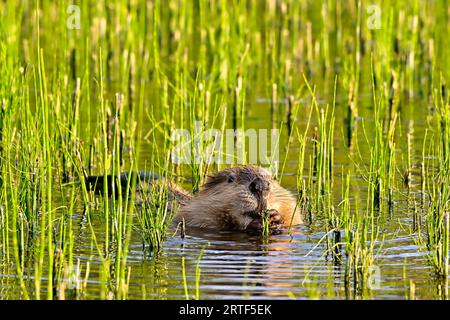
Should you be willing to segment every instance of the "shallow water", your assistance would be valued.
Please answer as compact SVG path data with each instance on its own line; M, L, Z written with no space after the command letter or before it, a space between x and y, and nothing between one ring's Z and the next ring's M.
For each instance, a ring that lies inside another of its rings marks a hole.
M337 265L327 253L323 216L319 213L313 213L312 222L305 218L305 225L295 227L292 234L273 235L267 240L245 234L233 232L218 232L214 230L189 230L186 239L169 236L160 254L149 261L142 252L142 245L138 242L133 244L128 259L134 271L131 280L130 297L142 298L142 286L145 286L146 298L155 299L181 299L185 298L181 266L182 257L186 258L186 274L190 298L195 294L195 268L201 253L200 267L201 271L199 290L201 299L301 299L314 298L337 299L403 299L411 297L410 284L415 285L414 298L423 299L448 298L448 283L434 279L433 269L428 265L426 256L413 239L418 235L409 230L413 223L411 201L420 199L419 186L418 163L421 159L420 149L426 125L421 112L408 112L427 102L412 99L403 105L405 115L401 120L405 129L412 119L414 134L412 138L416 147L412 152L414 170L409 190L399 182L394 196L395 205L392 212L377 212L380 237L377 242L371 291L363 293L353 290L352 284L345 289L345 265ZM335 140L335 179L333 187L335 203L341 201L342 173L351 170L351 201L358 200L360 208L351 207L357 214L364 209L366 197L366 182L361 174L353 168L341 129L336 129ZM270 104L267 99L255 97L247 122L249 128L269 127L267 115ZM295 186L298 146L294 143L291 148L281 184L295 193ZM363 121L367 133L372 129L373 117L369 95L361 95L359 131ZM358 146L363 157L369 154L365 138L362 134L358 134ZM336 124L344 120L343 106L338 100L336 108ZM301 129L306 126L306 112L295 120ZM330 104L331 98L323 95L318 103L323 106ZM285 158L285 150L280 150L280 161ZM405 144L398 143L399 150L405 150ZM343 260L345 264L345 247L342 248ZM397 172L397 179L401 181L401 172ZM405 135L398 140L406 140ZM403 168L400 162L397 167Z
M396 175L393 210L376 212L378 232L371 290L362 292L345 282L345 247L341 248L343 264L336 263L327 252L326 229L323 214L315 211L305 218L305 224L293 228L291 234L285 233L265 239L243 233L212 230L187 230L187 236L183 239L172 229L159 253L150 254L144 247L137 233L133 233L129 251L126 259L131 271L128 292L129 299L182 299L186 298L182 264L183 256L189 298L193 298L197 290L201 299L399 299L412 298L425 299L448 298L448 281L435 279L433 269L428 265L426 255L416 243L417 233L410 231L413 225L414 202L420 203L420 169L423 141L428 124L426 116L432 114L432 101L417 94L413 99L400 94L399 117L396 131ZM339 64L338 68L322 74L320 67L315 68L316 61L306 61L311 68L297 61L305 58L292 53L287 55L292 58L292 78L285 85L293 88L279 88L278 107L280 121L288 99L280 94L283 90L291 94L304 85L302 72L316 88L319 107L332 106L335 71L339 71L335 113L333 202L337 211L342 198L342 179L348 172L351 178L350 197L352 214L361 214L365 207L367 196L367 181L355 163L368 166L370 159L368 142L373 141L374 124L370 58L368 52L362 58L358 117L353 135L349 140L346 129L347 92L343 87L345 52L330 52L330 62ZM267 67L253 63L246 66L245 83L245 128L270 129L272 125L270 114L272 81L264 71ZM74 261L79 260L83 268L82 277L89 262L90 271L85 296L77 297L68 290L66 298L100 299L103 295L101 260L93 245L93 238L82 208L76 208L73 214L74 232ZM83 77L85 66L92 63L90 77L82 82L82 107L80 114L83 129L89 126L93 133L98 121L98 50L101 45L93 40L85 50L89 55L83 63L83 47L73 51L76 76ZM131 50L119 41L116 46L103 44L107 64L117 64L105 74L105 98L112 102L117 91L127 94L131 85L122 80L128 78L119 65ZM0 299L23 298L11 253L0 247ZM152 71L135 78L132 86L144 83L147 87L142 97L135 91L134 106L142 98L146 107L160 104L161 87L157 85ZM210 79L213 92L220 86L217 74L195 74L196 51L198 44L194 42L185 44L194 54L186 64L188 84L183 84L189 89L197 77L206 84ZM290 147L281 184L295 193L299 145L295 140ZM53 23L50 19L47 24L42 22L41 43L46 57L49 79L52 79L52 61L56 61L52 51L59 44L52 33ZM305 130L311 105L311 96L304 90L298 100L300 111L294 122L300 133ZM406 167L407 142L406 134L411 131L412 180L408 189L402 182L402 175ZM148 170L151 159L151 139L144 139L141 143L140 170ZM178 77L171 62L175 59L172 52L163 50L161 54L161 64L169 79ZM317 125L314 111L306 148L304 179L308 179L314 127ZM100 214L93 214L94 232L101 246L105 223ZM33 265L27 265L25 283L30 292L34 290ZM285 158L288 141L283 126L280 153L280 166ZM23 31L23 38L33 44L34 27L30 19L28 32ZM88 130L80 130L79 135L87 147L92 139ZM139 120L145 134L154 129L146 117ZM128 35L111 33L108 37L108 41L124 38ZM42 275L41 297L45 297L47 279ZM64 61L72 54L66 44L65 52L59 52ZM322 33L312 30L314 40L321 39ZM34 100L35 88L30 84L31 104ZM86 99L86 84L90 84L91 97ZM211 64L217 63L216 51L211 57ZM187 175L182 184L189 189L189 179ZM242 51L229 54L241 59ZM165 44L173 41L172 36L166 35ZM134 54L139 57L142 53L136 46ZM419 82L428 84L430 80L425 77ZM351 35L355 34L355 29L344 30ZM269 36L258 31L253 36ZM323 23L312 23L313 30ZM86 39L80 37L79 41L82 45ZM94 174L98 168L94 162L93 168ZM352 143L350 148L346 145L350 139ZM350 18L344 25L353 23ZM231 83L236 79L226 79Z
M137 234L133 235L127 259L128 265L131 269L128 297L132 299L185 299L182 271L182 257L185 257L185 270L189 297L194 298L196 287L196 266L199 261L200 271L199 294L202 299L300 299L314 298L335 299L402 299L410 297L410 286L413 281L415 288L414 297L420 299L447 298L448 283L434 280L433 271L427 263L426 257L414 241L414 233L409 232L412 222L412 213L406 193L413 199L421 196L415 190L419 185L414 173L410 191L399 186L394 198L395 204L393 212L378 212L380 233L383 238L378 240L374 266L374 283L369 292L362 293L350 286L345 286L345 265L334 263L327 251L323 218L320 214L313 213L312 222L307 219L305 225L294 227L291 234L274 235L265 240L260 237L237 232L219 232L215 230L188 230L186 238L182 239L172 229L160 252L152 255L145 250ZM92 252L91 235L86 224L86 218L81 211L73 216L78 232L75 236L75 259L79 259L82 265L89 261L91 269L85 298L98 300L100 291L99 269L102 263ZM344 142L343 134L336 133L335 147L335 198L339 203L342 175L351 165ZM17 282L12 275L13 266L4 264L4 255L0 255L0 298L20 298ZM294 144L290 150L286 171L281 184L294 192L295 188L296 154L299 148ZM362 205L366 196L364 179L358 172L352 171L351 201L358 199ZM416 145L420 145L424 124L420 115L413 115ZM249 116L248 126L259 127L268 121L266 117ZM368 131L371 124L370 107L365 107L361 112ZM101 217L93 223L97 236L101 235L104 228ZM259 98L252 107L268 108L268 103ZM336 111L337 122L342 120L338 105ZM414 151L413 158L418 161L420 150ZM300 117L296 120L301 128L305 119ZM366 147L361 141L361 153L367 152ZM284 158L285 151L281 150L280 160ZM42 290L45 294L45 277ZM407 124L409 119L402 119ZM344 247L341 252L345 254Z
M189 296L193 297L195 293L195 271L199 255L202 255L199 264L201 270L199 290L201 299L268 299L307 298L346 299L350 298L401 299L408 297L410 280L415 282L417 299L444 298L438 291L439 281L432 281L433 271L427 265L425 256L419 250L410 236L390 233L384 233L385 238L376 257L375 267L379 269L380 277L373 287L369 295L360 296L352 290L346 293L344 283L345 266L335 265L329 257L325 257L326 243L317 244L325 234L304 226L294 228L292 235L285 234L272 236L265 242L259 237L236 232L222 232L199 230L191 230L184 240L177 236L169 238L164 245L163 249L157 256L151 257L143 251L142 245L137 241L131 246L127 261L132 269L129 292L129 299L185 299L183 284L181 258L185 258L186 274ZM97 281L89 281L88 298L98 298ZM81 251L77 258L88 259ZM91 268L95 270L96 264L95 259Z
M274 235L267 239L238 232L219 232L215 230L188 230L186 238L182 239L172 229L160 252L151 256L144 248L137 234L133 235L127 259L131 272L128 294L129 299L185 299L182 271L182 257L185 257L185 270L189 297L193 298L196 290L196 268L198 261L200 269L199 296L203 299L301 299L313 298L336 299L409 299L411 281L415 285L414 297L421 299L447 298L448 283L434 279L433 269L427 264L426 257L414 241L415 234L408 231L412 224L412 211L406 193L412 199L421 197L415 190L419 186L414 174L410 190L399 186L394 198L395 204L393 212L377 212L380 234L384 238L378 240L373 272L371 291L363 293L345 284L345 265L335 263L327 253L324 222L321 214L313 213L312 222L307 219L304 225L294 227L291 234ZM85 298L98 300L100 291L100 259L93 254L91 243L92 239L86 223L86 218L81 211L73 215L78 232L75 236L75 259L79 259L83 266L89 261L91 268ZM335 198L339 203L342 175L351 165L344 142L343 134L338 134L335 143ZM17 282L12 275L13 266L4 265L4 256L0 254L0 298L20 298ZM290 150L286 171L281 184L295 192L295 157L298 147L294 144ZM352 171L351 201L358 199L362 205L366 196L364 179L358 172ZM421 115L413 115L415 135L418 146L424 127ZM249 116L248 126L263 127L268 118ZM368 131L371 124L370 107L364 107L361 112ZM93 220L97 236L102 234L104 226L101 218ZM259 98L252 107L268 108L268 103ZM343 120L337 105L336 113L337 121ZM413 159L420 159L419 150L414 150ZM305 119L300 117L296 120L301 128ZM361 141L361 153L367 152L366 147ZM343 260L345 264L345 248L342 248ZM280 160L284 158L285 151L281 150ZM41 293L45 293L45 277Z

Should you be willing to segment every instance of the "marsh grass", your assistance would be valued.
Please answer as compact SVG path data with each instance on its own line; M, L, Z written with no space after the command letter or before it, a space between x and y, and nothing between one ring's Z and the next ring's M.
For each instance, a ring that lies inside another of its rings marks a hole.
M160 250L167 236L169 226L176 211L171 212L170 206L166 205L171 201L170 191L167 184L161 183L139 191L139 196L141 200L141 206L137 211L136 215L137 221L136 228L142 239L143 247L148 249L150 253ZM164 177L164 179L172 179L169 177ZM136 183L140 183L138 180ZM162 179L163 175L160 176Z
M268 237L271 235L270 224L270 215L269 211L264 211L261 213L262 225L262 229L261 236L264 238Z
M387 212L394 215L400 182L407 182L409 202L415 191L414 168L420 167L421 207L414 206L414 228L433 268L440 277L448 278L450 135L448 80L450 76L448 46L448 3L444 1L399 1L375 2L382 10L380 30L367 27L367 1L246 1L200 0L191 5L180 5L174 1L150 1L80 2L80 29L67 28L67 4L43 0L33 2L6 0L0 4L0 249L0 266L13 275L13 279L0 279L18 287L14 297L27 299L86 298L89 290L88 279L100 281L99 298L128 298L133 271L127 260L131 241L135 233L152 254L162 249L172 216L164 204L169 192L161 185L142 195L131 191L140 181L129 179L125 188L104 184L101 196L94 195L86 185L85 176L111 174L117 180L120 173L149 169L160 174L162 178L179 182L196 193L210 172L222 169L224 165L211 162L218 154L209 148L218 136L205 136L205 130L215 127L223 137L227 128L245 131L265 110L264 127L281 129L278 145L284 147L285 156L281 163L269 163L281 183L295 159L297 203L307 214L306 221L312 225L324 217L328 253L332 255L334 264L345 265L345 288L364 292L369 267L376 263L376 243L384 240L379 234L379 219ZM428 115L427 133L422 146L415 145L414 124L404 126L412 98L431 99L432 107L421 110ZM175 147L171 133L176 129L185 129L192 139L185 141L191 156L187 164L174 163L171 153ZM86 224L90 240L90 258L80 259L76 228L80 219ZM236 135L234 153L222 155L247 164L249 145L244 136ZM336 150L346 151L353 166L337 173ZM365 113L362 95L369 91L371 114ZM253 103L259 95L267 98L267 109ZM98 274L90 271L93 257L101 262ZM336 143L339 131L346 135L346 145ZM363 177L362 187L352 186L351 179ZM142 207L135 206L136 197L142 198ZM200 297L198 280L194 297ZM416 164L418 149L421 154L420 164ZM342 190L335 190L340 179ZM195 276L201 275L198 263ZM404 174L396 175L401 166Z
M427 206L425 206L425 232L419 229L419 237L418 242L425 251L429 262L438 277L447 280L449 269L449 203L450 199L449 188L449 166L450 162L449 155L449 127L450 122L448 97L445 97L442 91L435 90L433 101L437 111L435 117L436 129L431 137L425 136L423 147L424 149L423 153L433 155L433 157L429 157L427 161L423 159L422 171L426 172L423 178L422 189L426 189L426 193L428 197ZM441 80L441 89L442 87L442 78Z
M198 256L195 264L194 289L194 294L190 295L189 292L189 286L187 277L186 272L186 261L185 256L182 256L181 261L181 267L183 286L184 296L185 300L191 300L189 299L200 300L200 289L201 271L200 264L205 250L209 244L207 242L202 248Z

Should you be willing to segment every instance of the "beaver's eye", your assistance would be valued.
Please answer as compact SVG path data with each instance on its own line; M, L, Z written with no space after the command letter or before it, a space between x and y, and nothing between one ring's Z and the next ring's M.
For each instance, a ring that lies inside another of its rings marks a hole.
M229 175L228 179L228 183L234 182L235 180L235 176L233 175Z

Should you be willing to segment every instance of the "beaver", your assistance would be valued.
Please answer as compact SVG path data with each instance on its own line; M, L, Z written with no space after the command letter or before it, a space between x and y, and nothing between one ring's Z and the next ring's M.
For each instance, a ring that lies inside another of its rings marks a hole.
M184 222L186 227L192 227L222 230L234 230L245 231L253 233L263 231L262 213L266 211L269 216L270 228L274 234L283 228L302 223L301 213L297 205L296 199L292 193L280 186L278 182L272 179L271 174L265 169L252 165L243 165L226 169L209 175L197 194L192 195L176 184L166 180L160 179L158 175L146 172L130 173L121 173L118 180L122 188L128 185L128 178L136 176L140 185L144 182L153 184L157 181L165 183L169 192L168 206L170 211L175 211L174 223ZM103 189L103 185L105 181L112 186L112 176L86 176L88 188L100 193Z

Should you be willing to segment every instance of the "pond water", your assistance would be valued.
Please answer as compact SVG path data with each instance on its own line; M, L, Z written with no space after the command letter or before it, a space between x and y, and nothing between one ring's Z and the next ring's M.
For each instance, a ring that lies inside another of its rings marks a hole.
M173 235L173 229L161 251L157 255L150 257L138 238L132 243L127 259L132 271L129 290L129 299L185 299L182 270L182 257L185 257L185 270L189 296L193 299L196 288L196 266L200 267L200 281L198 287L201 299L278 299L301 298L352 299L361 297L352 290L346 291L344 282L345 266L336 265L326 253L326 244L323 240L324 232L320 231L321 227L299 226L294 228L292 234L273 235L266 240L245 233L209 230L190 230L184 239ZM392 217L385 225L387 231L383 233L384 241L378 243L373 276L373 285L369 295L362 297L376 299L400 299L409 298L410 290L410 281L413 281L416 289L415 297L422 299L443 298L445 293L441 290L442 282L433 279L433 269L427 265L426 258L409 234L394 228L389 228L389 224L398 224L397 220L408 219ZM80 233L77 237L77 250L76 257L86 261L91 260L89 244L91 240L88 233L83 234L80 224ZM98 280L88 281L88 291L87 298L98 299ZM93 259L91 263L91 277L95 278L96 268L100 267L100 262Z
M176 1L161 10L161 27L154 21L160 13L153 10L153 1L121 1L118 5L100 4L82 19L88 28L66 31L64 19L59 20L59 13L67 11L44 1L45 10L42 14L40 48L35 43L35 19L18 18L25 25L15 27L16 39L10 40L13 54L18 51L28 70L39 69L35 55L42 47L48 75L48 106L61 103L59 112L70 114L76 77L82 77L79 132L84 160L94 139L102 138L98 125L100 100L104 98L113 107L116 92L124 93L127 103L124 123L134 116L141 100L146 119L137 119L145 135L153 130L150 116L159 119L164 110L180 106L186 123L190 105L196 103L189 94L200 91L197 81L211 90L211 102L216 99L227 106L226 128L232 128L233 85L244 77L245 128L270 129L273 125L271 117L272 81L279 83L278 98L279 121L274 125L281 129L279 157L280 169L286 157L286 166L280 180L282 186L296 193L299 143L295 138L290 145L285 124L281 124L288 101L284 94L297 96L300 108L294 123L300 134L305 131L312 106L310 93L305 88L305 78L314 86L319 108L332 107L336 96L334 111L332 203L335 210L339 213L346 174L350 176L350 203L352 214L362 215L367 201L367 173L375 130L370 49L379 57L386 54L394 61L386 67L380 61L380 74L399 68L403 84L410 80L414 87L428 86L409 97L404 87L398 90L399 110L395 135L395 178L391 211L383 207L375 212L378 230L369 290L361 292L346 282L345 247L341 248L343 263L337 263L329 253L327 242L327 226L323 212L310 212L305 218L305 223L287 232L267 238L238 232L195 229L188 229L184 239L172 228L158 253L149 253L143 245L138 233L133 231L126 260L129 273L128 299L185 299L185 281L188 297L206 299L433 299L448 298L448 279L436 279L423 250L417 243L416 220L417 211L424 223L420 175L424 138L430 125L427 117L434 113L427 54L433 54L433 41L420 43L416 16L408 15L395 5L392 11L406 30L402 39L388 33L377 45L373 30L364 30L356 42L354 23L360 18L350 1L345 2L343 16L340 2L329 1L330 8L313 1L303 1L299 8L296 1L267 1L267 8L256 1L243 1L228 13L222 7L219 15L215 7L227 1L211 1L201 7L208 13L197 25L196 5L178 12ZM81 261L83 278L88 262L90 270L83 299L109 298L103 295L102 262L93 244L93 232L101 248L106 224L100 212L92 215L92 231L82 208L75 205L73 215L74 261ZM0 243L0 299L23 298L13 250L6 250L10 243ZM351 137L347 131L348 87L342 81L350 81L352 72L359 73L358 115ZM435 51L445 57L447 27L449 17L444 16L440 31L434 24L433 16L414 11L424 29L435 27L426 36L436 36ZM40 83L20 65L23 76L24 99L38 109ZM305 181L309 179L317 115L314 110L306 140L305 167L301 175ZM142 137L139 170L147 170L158 141ZM365 38L365 51L355 70L349 70L359 39ZM35 285L33 264L25 264L24 285L32 293ZM412 173L408 187L402 181L407 167L409 136ZM270 3L279 10L248 26L243 22L253 20L271 7ZM63 127L71 121L60 115L49 128ZM190 189L189 170L185 170L181 185ZM41 276L41 297L45 297L47 277ZM99 60L104 65L103 84L99 85ZM298 11L290 20L285 2ZM63 205L57 195L53 199L56 212ZM34 9L24 2L25 13L31 16ZM57 151L52 166L62 165ZM325 18L326 13L340 18L333 22ZM101 166L93 163L93 173L100 172ZM159 31L160 45L152 38ZM167 80L164 89L157 76ZM247 13L246 6L260 9ZM11 74L20 68L12 63ZM225 25L214 25L213 17ZM384 79L385 90L389 90L388 79ZM12 222L0 221L11 229ZM234 22L233 10L240 15ZM170 94L165 102L162 91ZM67 292L65 298L78 298ZM59 171L54 180L62 181ZM4 219L2 202L0 219ZM29 129L36 124L25 123ZM47 272L45 263L41 275ZM345 31L334 30L334 25ZM162 29L154 32L152 26ZM88 3L82 9L88 11Z
M409 230L413 223L410 199L421 196L413 190L418 187L418 178L413 174L411 190L401 186L396 190L394 209L390 212L377 212L381 237L377 241L371 288L369 292L362 294L345 285L345 265L334 262L327 250L325 228L323 218L320 213L313 213L312 219L307 219L304 225L294 227L291 234L272 235L267 239L245 233L196 229L188 229L186 236L183 240L175 230L170 230L167 240L158 254L148 254L137 234L133 235L127 259L131 272L128 293L129 299L185 299L183 280L186 279L189 297L193 298L197 288L201 299L304 299L313 298L336 299L401 299L410 298L412 284L415 298L429 299L446 297L445 282L435 279L432 268L428 265L426 257L414 240L417 235ZM84 215L81 211L73 216L76 225L74 258L80 260L82 265L90 262L90 272L85 298L98 299L100 294L99 270L101 263L92 250L92 238ZM341 186L340 176L353 165L344 146L344 134L336 134L335 151L336 182L334 187L336 199L339 203ZM3 272L0 276L0 297L11 299L19 290L13 276L7 273L8 268L3 264ZM296 147L294 143L287 161L287 168L282 179L282 185L295 192ZM359 198L363 204L366 196L364 178L352 170L352 199ZM415 138L419 146L424 125L418 114L409 119L402 119L405 124L414 119ZM365 121L369 129L371 124L371 109L368 103L361 111L361 122ZM264 127L267 117L250 117L249 126ZM104 222L99 218L94 224L96 235L104 233ZM270 105L263 99L256 100L252 108L268 109ZM336 115L337 121L343 121L338 104ZM304 125L305 117L298 117L298 126ZM200 267L199 281L196 285L196 271ZM414 153L414 159L420 159L420 150ZM185 260L185 277L182 268L182 256ZM368 152L361 141L361 153ZM286 155L282 149L281 159ZM325 97L322 103L329 103Z

